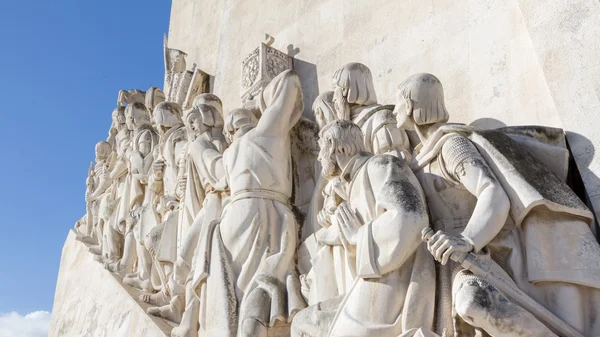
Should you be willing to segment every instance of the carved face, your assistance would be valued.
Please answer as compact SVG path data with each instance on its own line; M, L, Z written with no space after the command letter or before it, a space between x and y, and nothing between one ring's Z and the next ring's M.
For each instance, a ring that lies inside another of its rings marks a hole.
M338 118L343 119L350 120L351 115L350 108L350 104L348 103L345 91L342 87L336 86L334 89L333 101L336 112Z
M411 117L409 113L408 107L408 103L402 94L403 93L397 92L396 103L393 113L396 115L397 125L398 129L413 130L414 128L414 122Z
M125 122L128 129L132 131L135 129L135 123L133 115L130 109L127 109L125 113Z
M318 157L322 167L322 174L325 178L330 179L337 176L341 175L341 170L337 162L333 149L332 140L327 138L322 138L319 140L320 150Z
M203 122L200 113L195 111L189 113L186 119L186 125L189 133L192 138L194 138L200 135L208 130L208 128Z

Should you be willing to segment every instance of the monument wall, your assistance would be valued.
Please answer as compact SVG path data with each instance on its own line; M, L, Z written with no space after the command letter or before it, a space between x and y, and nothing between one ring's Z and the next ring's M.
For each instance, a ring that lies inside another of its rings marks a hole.
M599 30L600 2L589 0L556 1L526 0L489 1L485 0L402 1L312 0L292 1L262 0L226 1L222 0L173 0L169 33L169 47L188 52L188 64L196 63L198 67L212 76L212 91L222 98L225 112L241 105L241 62L264 38L264 32L275 37L273 46L294 56L294 68L302 76L306 114L319 91L330 90L332 71L353 60L368 65L372 71L379 103L393 103L397 85L409 75L418 72L434 73L445 86L446 103L453 122L473 123L482 126L537 124L564 128L594 208L600 211L600 161L596 158L594 148L600 147L600 138L595 121L600 107L600 62L596 56L600 49Z

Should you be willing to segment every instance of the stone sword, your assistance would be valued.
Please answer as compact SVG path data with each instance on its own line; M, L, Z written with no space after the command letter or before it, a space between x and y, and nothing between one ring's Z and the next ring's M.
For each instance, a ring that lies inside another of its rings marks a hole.
M503 275L505 273L497 263L491 259L483 259L475 253L455 252L449 257L454 261L477 276L482 278L495 287L505 295L512 301L530 312L551 329L560 336L567 337L584 337L583 335L530 297L520 289L513 282ZM422 229L422 239L426 244L435 232L429 227Z

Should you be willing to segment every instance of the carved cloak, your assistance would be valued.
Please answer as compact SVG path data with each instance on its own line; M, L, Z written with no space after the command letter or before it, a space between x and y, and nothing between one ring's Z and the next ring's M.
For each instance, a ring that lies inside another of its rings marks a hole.
M481 130L459 125L445 125L434 133L422 148L412 164L414 170L421 168L438 156L443 144L449 139L461 135L471 140L484 158L509 197L511 205L510 215L518 230L518 238L500 240L513 250L510 263L514 280L519 287L534 299L571 325L586 335L600 335L600 318L594 309L600 307L600 247L589 227L593 220L593 215L575 194L551 168L561 173L561 164L543 164L531 153L526 150L516 141L500 130ZM580 317L587 317L583 322ZM560 155L551 159L556 160Z

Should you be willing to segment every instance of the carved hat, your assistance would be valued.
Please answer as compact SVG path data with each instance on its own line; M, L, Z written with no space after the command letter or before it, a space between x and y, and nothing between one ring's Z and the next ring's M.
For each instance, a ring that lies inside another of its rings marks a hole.
M191 114L198 114L201 118L203 124L213 128L223 128L224 124L223 119L216 108L212 105L206 104L199 104L189 109L184 112L184 117L186 124Z
M157 125L161 125L167 127L172 127L182 123L182 119L181 118L182 114L182 110L178 103L171 102L164 102L157 104L154 110L154 118Z
M377 103L377 98L375 93L371 71L367 66L361 63L348 63L334 73L333 78L333 87L341 87L344 91L348 103L362 105L369 105Z
M403 97L407 102L407 108L412 115L414 122L418 125L424 125L445 122L449 120L449 115L445 105L443 88L441 83L438 78L431 74L425 73L418 73L407 78L399 87L398 95Z
M203 93L201 94L200 94L195 98L193 102L192 107L196 107L202 104L204 104L212 106L216 109L220 116L222 117L223 113L222 108L222 103L221 99L217 96L213 94L209 93Z
M225 132L231 135L235 133L235 131L242 127L249 125L257 125L258 121L256 117L252 111L247 109L239 108L231 111L227 116L226 121L224 127Z
M126 107L125 112L126 117L128 115L132 116L134 124L138 126L146 124L151 124L150 114L148 110L143 103L135 102Z

